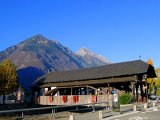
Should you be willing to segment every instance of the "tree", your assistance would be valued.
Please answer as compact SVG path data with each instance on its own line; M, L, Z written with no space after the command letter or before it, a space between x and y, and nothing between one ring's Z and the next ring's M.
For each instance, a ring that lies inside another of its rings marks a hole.
M148 59L147 62L149 64L153 66L154 66L152 59Z
M8 60L4 60L0 65L0 77L1 75L0 80L0 93L1 95L5 95L13 92L18 86L18 82L16 70L16 66L10 61ZM5 99L3 96L3 101L4 103L4 99Z
M160 68L156 68L155 72L156 71L157 78L160 79Z
M157 79L155 81L156 87L157 85L157 93L156 91L157 95L160 95L160 68L157 68L156 71Z
M4 79L4 77L3 79L4 75L3 67L0 63L0 93L3 85Z
M18 84L17 74L16 71L16 67L12 62L8 60L4 60L1 64L3 71L3 76L2 74L3 80L2 78L3 83L1 87L1 89L0 93L8 94L12 92L17 88Z
M151 92L153 87L154 79L155 78L148 78L147 81L149 84L149 92ZM148 59L147 62L148 64L153 66L154 68L154 65L152 59Z

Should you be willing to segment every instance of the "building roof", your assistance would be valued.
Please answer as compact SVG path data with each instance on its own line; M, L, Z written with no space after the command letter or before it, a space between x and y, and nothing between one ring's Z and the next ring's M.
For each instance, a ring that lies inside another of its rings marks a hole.
M66 82L82 81L91 80L104 79L108 80L105 78L113 78L127 76L132 76L140 74L147 74L149 78L150 77L156 77L154 69L154 67L150 65L143 61L139 60L134 60L136 61L131 61L118 63L101 66L100 67L88 68L77 70L60 71L48 73L45 75L41 77L36 80L36 83L41 84Z
M111 78L103 79L89 80L74 81L62 82L48 83L43 84L39 85L39 87L44 88L55 86L58 87L64 87L77 86L81 86L94 85L98 85L96 84L100 85L104 84L103 85L107 83L107 84L110 83L117 83L124 82L133 81L137 80L136 76L131 76L129 77L123 77Z

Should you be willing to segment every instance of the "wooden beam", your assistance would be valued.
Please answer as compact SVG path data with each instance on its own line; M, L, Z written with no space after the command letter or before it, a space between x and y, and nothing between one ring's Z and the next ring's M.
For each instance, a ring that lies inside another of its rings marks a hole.
M62 87L81 86L89 85L100 84L104 84L115 83L122 82L135 81L136 79L136 77L134 76L130 76L126 77L128 76L124 77L124 76L122 77L107 78L97 79L99 80L95 79L97 80L83 80L83 81L81 80L77 81L63 82L49 83L45 83L47 84L40 85L41 88L54 86L58 87Z
M98 89L91 86L87 86L89 85L86 86L92 89L96 90L105 94L107 94L107 93L103 91Z

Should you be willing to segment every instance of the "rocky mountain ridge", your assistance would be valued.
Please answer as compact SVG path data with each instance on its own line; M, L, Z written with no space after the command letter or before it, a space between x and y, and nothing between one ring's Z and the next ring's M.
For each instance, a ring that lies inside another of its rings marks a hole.
M82 48L77 51L77 55L81 56L86 63L87 63L89 67L101 66L102 65L110 64L111 62L106 58L101 55L93 53L93 52L88 49L84 47Z
M11 60L17 67L19 76L19 80L21 85L27 87L29 87L34 80L44 74L48 72L54 71L69 70L98 66L110 63L106 59L100 56L96 55L88 50L83 50L83 52L82 53L82 49L76 54L69 49L70 48L65 47L59 43L60 42L54 40L50 40L41 35L36 35L34 36L29 38L23 41L16 45L12 46L1 52L0 53L0 61L7 59Z

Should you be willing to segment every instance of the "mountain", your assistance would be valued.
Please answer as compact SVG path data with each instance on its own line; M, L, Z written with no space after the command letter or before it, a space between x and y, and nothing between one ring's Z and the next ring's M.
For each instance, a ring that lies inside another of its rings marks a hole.
M29 66L33 66L40 69L45 72L52 71L63 70L76 69L83 68L83 67L80 63L79 65L78 59L74 53L70 50L59 43L55 41L51 40L49 40L41 35L37 35L35 36L30 38L16 45L11 47L4 51L0 53L0 59L2 59L6 58L10 60L17 65L18 69L25 68Z
M91 67L106 64L107 61L105 62L106 59L102 57L98 56L91 52L86 51L87 55L83 55L85 50L80 49L82 50L76 54L69 49L70 48L65 47L58 42L54 40L50 40L39 34L29 38L25 40L18 44L8 48L0 53L0 61L7 59L11 60L17 67L18 71L19 81L21 85L27 88L28 88L35 79L39 77L48 72L54 71L69 70L78 69L86 67Z
M20 43L7 49L0 53L0 60L7 59L11 60L17 67L18 68L19 82L25 87L29 87L34 80L44 74L51 71L67 70L83 68L83 66L79 63L78 58L71 50L63 46L58 42L53 40L49 40L41 35L37 35L27 39Z
M101 55L96 54L90 51L90 50L86 48L82 48L78 50L77 55L82 57L82 58L87 64L86 68L87 67L92 67L104 65L112 63L110 61Z

